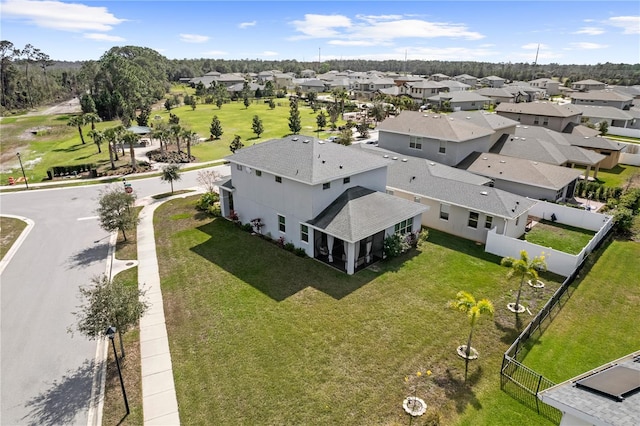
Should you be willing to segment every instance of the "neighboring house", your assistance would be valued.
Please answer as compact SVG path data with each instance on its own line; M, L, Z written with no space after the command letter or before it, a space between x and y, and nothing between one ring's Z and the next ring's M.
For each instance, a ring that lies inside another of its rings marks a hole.
M439 114L428 114L412 111L403 111L397 116L387 118L378 125L379 134L378 141L379 147L396 152L400 155L407 155L424 158L451 166L456 165L474 151L488 151L492 145L492 136L495 132L488 128L477 125L465 119L459 119Z
M306 69L301 71L300 76L302 78L316 78L316 73L314 70L308 69Z
M475 90L475 93L492 99L494 104L499 104L504 102L509 103L515 102L515 96L511 93L503 88L492 88L488 87Z
M432 75L429 77L429 80L438 81L450 80L452 78L447 75L441 73L437 73Z
M612 106L593 106L577 104L576 103L575 108L582 113L582 121L587 120L595 125L605 120L610 127L631 128L638 128L636 125L636 119L630 110L626 111Z
M569 125L579 125L581 121L581 112L571 105L561 105L549 102L512 103L502 103L496 107L496 113L503 116L519 122L524 125L533 125L546 127L550 129L562 132L573 127Z
M454 77L451 80L459 82L472 87L473 88L477 87L478 81L477 77L466 74L462 74Z
M448 92L467 91L472 89L476 87L471 85L458 81L452 80L444 80L439 82Z
M417 101L424 101L428 98L439 93L445 89L444 85L436 81L428 80L424 80L419 81L409 82L404 84L404 93L407 94Z
M285 88L290 89L294 87L293 82L293 77L291 74L285 73L274 73L274 82L277 88L281 88L279 89Z
M531 86L529 84L521 82L514 82L502 87L514 95L514 100L516 103L521 102L533 102L545 98L545 93L544 89L539 88Z
M582 173L581 171L569 168L552 165L546 163L485 152L483 153L475 153L465 160L459 167L476 174L492 179L496 188L526 197L555 202L567 201L573 197L576 183Z
M227 88L228 93L233 97L241 96L240 95L244 89L245 83L237 83ZM264 90L264 85L260 85L256 83L248 83L247 85L250 97L254 97L257 89Z
M263 71L258 73L256 79L258 83L263 84L267 82L267 81L271 81L274 82L275 80L273 71Z
M242 84L246 81L244 77L240 75L234 74L222 74L215 78L216 84L221 84L228 88L237 84Z
M381 89L391 88L396 86L393 80L388 78L372 77L367 77L369 78L359 79L352 82L352 86L353 90L360 92L373 93Z
M299 85L303 92L317 92L315 93L325 92L327 88L324 82L318 79L309 79L299 83Z
M606 88L606 84L602 82L591 79L583 80L571 84L571 88L572 90L584 92L585 91L599 90L603 90Z
M562 415L560 425L574 425L578 426L595 425L628 426L640 424L640 350L573 378L539 392L538 397L541 401L561 411Z
M328 143L303 136L292 136L282 139L276 139L244 148L226 158L231 168L231 179L220 185L221 210L224 217L235 217L242 223L253 224L256 231L303 249L311 257L351 274L383 257L383 242L386 237L395 233L405 234L419 232L422 214L427 208L415 202L402 200L385 193L388 159L333 143Z
M529 85L536 88L543 89L548 97L558 95L561 93L560 88L560 81L554 80L547 78L540 78L533 80L529 81Z
M417 157L404 156L389 164L387 176L387 192L398 197L425 205L430 208L422 215L422 225L471 240L485 243L488 230L493 229L500 235L518 238L524 234L527 220L527 212L537 201L491 187L487 186L492 180L469 172ZM352 147L392 158L393 152L363 144L358 144Z
M479 84L484 87L488 87L497 88L503 87L506 81L506 80L500 77L493 75L492 76L484 77L479 80Z
M205 76L212 76L217 77L221 76L221 73L216 71L210 71L205 74Z
M199 84L201 84L206 88L212 87L211 86L211 84L216 82L218 76L202 76L200 77L195 77L189 80L189 85L190 83L191 87L195 87Z
M515 121L497 114L484 111L459 111L451 114L448 116L459 120L464 120L477 125L495 131L490 137L490 146L494 146L503 136L503 135L514 134L519 123Z
M567 140L571 145L576 146L593 151L606 157L600 164L600 168L607 169L613 169L619 164L621 152L625 149L625 145L620 143L613 142L605 137L595 136L597 137L581 136L573 134L567 136Z
M570 95L572 104L579 105L602 106L608 106L617 108L623 110L627 110L632 106L633 100L632 96L612 90L594 90L596 91L582 92L577 92Z
M444 92L434 96L429 97L428 100L431 104L436 105L440 108L444 108L448 105L454 112L459 110L464 111L480 110L492 104L492 100L489 98L476 93L472 91L460 91L458 92L446 93Z
M394 83L398 86L402 86L406 83L421 81L425 80L424 79L423 77L415 75L395 75L393 76L388 76L388 77L393 79Z
M634 105L640 106L640 84L635 86L610 86L609 88L619 93L625 94L633 97L634 101Z

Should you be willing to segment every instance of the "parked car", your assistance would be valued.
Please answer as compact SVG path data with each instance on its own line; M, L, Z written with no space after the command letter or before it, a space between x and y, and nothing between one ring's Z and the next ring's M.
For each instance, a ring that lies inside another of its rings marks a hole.
M326 139L327 142L335 142L340 138L337 136L331 136Z

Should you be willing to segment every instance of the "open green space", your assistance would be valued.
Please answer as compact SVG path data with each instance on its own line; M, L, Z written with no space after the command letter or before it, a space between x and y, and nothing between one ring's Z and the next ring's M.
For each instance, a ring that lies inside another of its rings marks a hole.
M22 232L27 227L27 223L19 219L2 216L0 216L0 259L4 258Z
M10 175L16 178L22 175L15 152L20 152L27 177L30 182L39 182L47 177L46 171L51 167L84 164L93 164L104 168L109 166L109 156L106 144L102 145L102 153L98 153L97 147L87 134L91 128L90 124L83 127L86 144L82 144L77 128L67 126L70 115L54 115L50 116L18 116L3 118L0 122L0 131L2 135L3 167L0 176L0 183L6 184ZM219 109L214 105L199 104L195 111L187 106L172 109L170 112L180 117L180 125L198 133L202 138L210 138L209 128L213 116L217 115L221 122L224 133L219 140L203 142L191 148L197 162L212 161L230 155L229 144L235 135L239 135L245 146L290 134L288 126L289 110L289 103L287 99L276 99L276 108L271 110L263 100L255 100L247 109L241 102L232 102L225 104ZM327 130L317 134L316 115L312 109L300 102L299 107L302 126L301 135L327 137L331 132ZM265 132L258 139L252 130L252 120L254 115L258 115L262 120ZM161 118L157 121L168 122L169 112L165 110L152 111L150 124L154 124L156 115ZM119 125L119 121L96 123L96 129L101 130ZM130 162L128 148L119 164L126 164Z
M539 245L543 247L549 247L559 251L571 254L579 254L581 250L585 247L595 234L595 232L580 228L574 227L545 220L541 220L528 232L524 235L524 239L528 242Z
M640 271L640 243L629 241L613 241L601 255L588 273L573 284L569 301L565 304L546 330L530 349L524 360L524 364L553 381L559 383L638 350L638 325L640 321L640 287L639 283Z
M635 175L640 175L640 167L636 166L621 164L619 164L611 169L600 169L598 172L596 181L608 187L619 187L624 188L628 181ZM576 166L576 169L585 169L582 167Z
M431 230L427 245L395 259L377 264L378 270L366 269L351 277L308 258L300 258L258 237L242 231L223 219L212 219L194 210L195 197L166 202L155 212L156 239L166 317L181 420L187 424L252 424L402 424L409 421L401 406L402 400L413 393L414 380L405 383L404 377L416 377L416 371L432 370L432 376L420 378L417 394L430 405L420 424L436 419L442 424L500 424L529 423L538 416L498 390L502 356L517 334L514 315L505 308L515 297L518 282L506 280L507 269L499 265L499 258L485 253L481 245ZM480 351L480 360L470 363L469 382L464 385L464 361L455 354L455 347L466 342L469 329L466 315L448 308L447 303L461 289L493 301L496 311L494 318L482 318L475 329L473 346ZM561 278L545 274L546 289L524 288L524 302L535 314L557 287ZM487 407L496 408L489 415Z

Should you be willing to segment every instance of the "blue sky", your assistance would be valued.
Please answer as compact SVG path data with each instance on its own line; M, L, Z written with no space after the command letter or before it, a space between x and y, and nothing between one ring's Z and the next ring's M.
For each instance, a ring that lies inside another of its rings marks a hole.
M20 48L29 43L58 60L80 60L97 59L112 46L134 45L152 48L171 59L182 58L258 59L271 60L294 59L300 61L339 59L405 60L462 60L497 62L533 62L539 45L538 63L582 64L613 63L640 63L640 4L637 0L619 1L408 1L206 1L170 1L77 0L73 2L54 0L0 0L0 36Z

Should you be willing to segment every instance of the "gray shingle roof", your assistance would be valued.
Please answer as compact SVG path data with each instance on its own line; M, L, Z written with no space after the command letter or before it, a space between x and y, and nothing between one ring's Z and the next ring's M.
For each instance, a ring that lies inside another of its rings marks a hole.
M463 102L489 102L492 100L489 98L481 95L472 91L454 91L456 92L443 93L429 97L428 100L433 102L437 102L441 100L448 100L452 103Z
M312 137L299 135L268 141L241 149L231 156L225 157L228 161L270 173L307 184L313 185L379 168L385 167L390 161L368 153L356 151L335 143L321 141Z
M490 153L479 153L477 157L466 170L475 173L492 178L515 182L550 189L559 190L581 175L582 171L535 161L506 156Z
M511 157L522 158L557 165L562 165L568 160L557 147L554 143L534 138L523 138L516 136L510 136L505 142L501 148L497 153Z
M543 402L570 413L589 424L597 424L617 426L635 426L640 424L640 392L633 392L629 394L621 401L617 400L575 385L576 381L615 365L626 367L637 373L636 381L640 386L640 362L634 362L634 358L640 357L640 350L611 363L602 366L594 370L559 384L540 392L539 397Z
M556 117L571 117L582 113L574 107L576 106L567 104L561 105L549 102L527 102L514 104L510 103L501 103L496 109L497 113L503 112Z
M403 160L398 160L391 163L387 170L387 187L407 192L422 197L484 213L497 217L508 218L515 218L534 205L537 201L498 189L486 186L490 179L462 170L421 158L408 156L402 156ZM377 148L360 145L362 149L383 153L388 151Z
M348 242L357 242L427 210L426 206L366 188L356 186L345 191L316 217L306 223L314 227L320 229L329 234Z
M626 111L610 106L600 106L582 105L576 104L575 107L583 113L583 117L603 118L615 120L626 120L630 121L634 118L633 115Z
M490 88L482 88L475 91L478 94L488 97L495 97L512 98L515 96L510 92L503 88Z
M497 131L520 124L516 121L497 114L484 111L459 111L451 114L448 116L461 120L466 120L477 125Z
M466 120L458 119L444 115L434 114L426 114L421 112L409 111L404 111L395 117L389 117L379 124L378 129L381 131L419 136L455 142L462 142L475 139L493 134L493 130L481 127Z
M593 90L595 91L583 92L577 92L570 94L571 99L584 100L597 100L616 101L620 101L627 102L633 100L632 96L615 91L611 90Z

